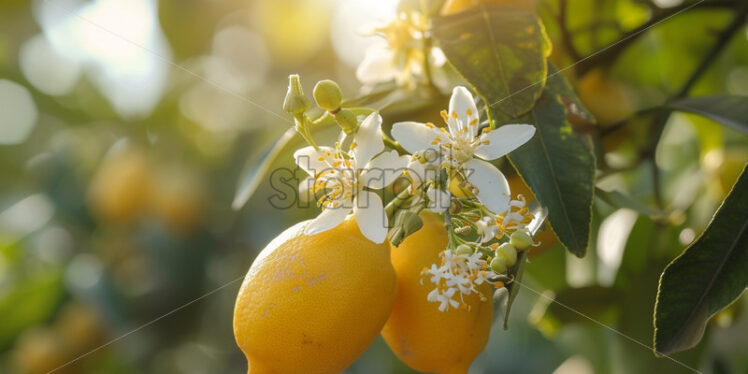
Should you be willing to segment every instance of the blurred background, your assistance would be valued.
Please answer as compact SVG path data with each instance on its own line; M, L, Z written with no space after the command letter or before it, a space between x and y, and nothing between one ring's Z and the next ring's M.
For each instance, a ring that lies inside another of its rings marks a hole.
M292 123L281 107L289 74L301 73L307 93L318 79L335 79L349 98L360 93L354 70L376 37L360 35L361 27L396 14L397 0L3 0L0 4L0 373L46 373L68 363L54 373L244 373L247 363L234 342L231 325L234 299L242 278L258 251L285 227L316 214L315 209L275 209L270 203L272 178L266 178L242 211L230 209L239 179ZM521 291L507 332L497 322L488 347L475 363L470 373L685 373L691 371L668 359L656 359L649 349L603 326L548 301L553 298L649 346L652 334L652 313L658 277L665 265L700 234L748 160L747 138L701 117L673 115L656 150L656 164L663 170L663 199L668 211L648 215L595 200L592 247L584 260L568 256L549 229L540 234L544 245L535 251L524 282L539 292ZM653 205L651 164L637 162L647 132L635 124L613 127L636 111L660 103L681 84L712 45L715 32L731 21L732 7L704 7L689 11L653 28L605 66L566 71L584 103L598 117L597 143L600 188L622 190L646 204ZM575 50L563 46L557 20L559 0L545 0L534 3L554 43L554 62L561 68L617 40L627 32L684 3L680 0L572 0L568 18ZM744 297L713 319L700 346L673 357L706 373L748 373L748 321ZM748 29L741 28L693 90L693 94L748 94ZM380 339L346 373L408 373ZM418 117L420 108L385 114L385 121L404 115ZM515 192L526 188L505 164ZM273 167L292 167L289 151ZM433 103L446 108L446 99Z

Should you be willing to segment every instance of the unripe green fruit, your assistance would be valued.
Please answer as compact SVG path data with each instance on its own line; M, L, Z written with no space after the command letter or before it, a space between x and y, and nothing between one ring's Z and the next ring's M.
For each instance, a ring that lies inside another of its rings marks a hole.
M323 109L332 112L339 110L342 102L342 94L340 88L334 81L328 80L322 80L317 83L313 91L313 96L318 106Z
M473 249L469 246L465 244L461 244L456 248L455 253L459 255L470 255L474 253Z
M525 229L521 229L514 232L510 237L510 244L514 246L517 250L522 251L528 248L533 244L533 240L529 232Z
M515 265L517 260L517 251L514 246L509 243L502 243L496 251L497 257L501 257L504 258L506 265L510 267Z
M490 264L491 268L494 272L498 274L502 274L506 272L507 268L507 266L504 258L500 256L497 256L492 260Z

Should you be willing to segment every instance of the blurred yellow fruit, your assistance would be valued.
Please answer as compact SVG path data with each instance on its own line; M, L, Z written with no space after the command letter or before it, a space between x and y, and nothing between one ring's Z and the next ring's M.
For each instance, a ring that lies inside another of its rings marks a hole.
M302 222L288 229L273 240L257 257L248 272L237 298L234 313L234 332L237 343L249 361L248 374L278 373L289 374L339 373L355 361L376 338L390 313L395 299L397 282L390 260L390 249L387 243L375 244L362 235L354 219L348 218L336 228L314 235L304 235L303 231L310 221Z
M314 0L275 0L271 1L255 1L250 15L253 24L264 38L275 62L285 65L297 66L302 64L320 50L329 37L329 28L331 13L331 6L330 2Z
M534 5L532 0L447 0L441 11L441 15L447 15L457 13L471 6L483 3L484 4L511 5L531 12L534 11Z
M182 232L191 231L202 219L205 207L205 191L202 181L195 175L187 170L171 167L164 167L157 177L151 196L150 205L156 215L174 231Z
M74 302L66 305L62 310L55 323L55 330L64 342L67 350L73 356L84 353L94 348L102 341L103 335L103 326L101 318L97 311L89 305Z
M122 224L130 223L142 213L148 202L151 189L151 174L148 157L143 151L135 148L129 148L111 152L101 163L89 186L89 203L94 214L100 219L106 222Z
M604 76L603 70L597 70L593 70L581 77L577 86L577 92L582 103L596 118L598 123L603 125L612 124L624 119L631 115L634 111L632 103L623 83L613 78Z
M55 331L46 327L39 327L25 332L20 336L13 352L13 362L18 374L45 374L63 365L67 362L67 355L63 341ZM68 367L55 371L57 373L69 373Z
M398 277L398 293L392 313L382 331L382 336L393 351L402 361L415 370L427 372L463 374L467 372L473 360L484 348L488 340L492 321L493 309L490 285L484 284L478 289L487 299L482 302L479 295L475 294L465 297L465 302L470 306L469 310L452 308L444 312L438 311L438 304L427 301L427 296L433 287L426 281L422 284L422 270L440 261L439 254L447 247L447 235L442 222L434 213L421 214L424 223L423 228L407 238L398 248L392 247L392 262Z

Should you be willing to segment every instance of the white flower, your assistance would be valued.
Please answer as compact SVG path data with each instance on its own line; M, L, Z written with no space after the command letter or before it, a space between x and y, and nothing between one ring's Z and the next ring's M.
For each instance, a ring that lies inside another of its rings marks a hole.
M430 282L436 285L436 288L431 291L427 296L427 301L440 303L439 310L443 312L448 310L450 306L456 308L460 305L470 307L464 302L464 297L475 293L480 294L476 287L486 282L489 272L485 270L488 266L480 253L476 253L469 255L458 255L449 250L445 250L441 255L442 262L440 267L433 264L430 269L426 269L423 274L430 276ZM459 293L459 302L452 298Z
M414 77L423 75L423 68L424 58L423 43L424 33L427 28L426 20L421 14L415 13L408 14L400 13L399 15L387 23L374 28L373 32L382 36L385 40L373 44L367 49L364 59L357 68L356 73L357 78L365 85L372 85L385 82L396 81L399 86L407 85L413 82ZM429 53L428 62L432 70L432 78L440 83L446 81L446 75L442 69L446 62L446 58L439 47L432 47Z
M323 197L317 202L324 210L305 230L305 234L314 234L328 230L340 224L352 210L354 216L363 235L373 242L382 243L386 238L388 223L381 198L375 193L364 188L380 189L392 183L402 172L407 162L407 157L399 156L394 150L373 158L384 150L381 132L382 119L378 113L372 113L361 124L348 152L343 152L337 144L335 148L325 147L308 147L298 150L294 155L296 163L310 175L300 186L311 186L313 192L324 192Z
M499 235L500 230L497 224L496 218L487 216L485 216L476 222L477 232L481 236L480 243L485 243L491 240Z
M525 197L520 194L517 200L510 201L508 209L504 212L496 216L496 223L501 231L507 233L511 233L520 229L524 228L534 219L534 215L529 212L529 208L527 206Z
M465 87L459 86L454 88L449 105L449 112L443 111L442 116L448 128L439 128L430 123L402 122L393 125L392 136L408 151L412 153L432 149L440 152L444 160L442 167L457 168L477 190L476 197L492 212L502 212L507 210L510 199L509 185L504 175L496 168L485 160L494 160L507 154L531 139L535 132L534 126L525 124L511 124L478 134L479 116L473 97Z

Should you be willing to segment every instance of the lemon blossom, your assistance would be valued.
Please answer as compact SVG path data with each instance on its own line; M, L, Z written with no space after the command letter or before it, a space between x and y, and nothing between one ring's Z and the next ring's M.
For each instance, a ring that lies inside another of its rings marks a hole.
M437 286L427 296L427 300L431 302L440 303L438 309L443 312L447 310L451 307L456 308L460 305L466 305L463 298L473 293L479 293L475 286L478 286L487 281L489 274L485 260L482 259L482 253L476 253L469 255L462 255L453 253L452 251L447 250L441 253L442 263L440 267L432 264L431 268L424 270L423 274L430 276L429 281ZM459 301L454 299L454 295L459 295Z
M480 243L485 243L497 237L500 233L500 229L497 224L497 220L493 217L485 216L476 222L477 233L481 236Z
M392 136L408 151L413 153L430 149L437 150L442 156L443 162L442 166L457 170L475 187L474 191L480 202L493 212L504 212L509 208L510 192L508 183L504 175L496 168L485 160L494 160L507 154L531 139L535 132L534 126L525 124L507 124L491 131L484 131L479 134L479 114L473 97L465 87L459 86L454 88L449 105L449 111L442 111L442 116L448 127L436 127L433 123L401 122L393 125Z
M388 23L375 27L373 33L382 36L385 40L373 44L367 49L364 59L357 68L356 75L361 82L368 85L392 81L396 81L399 86L407 85L413 82L413 78L423 74L424 52L424 34L427 27L427 20L420 13L400 13ZM446 76L440 68L446 64L446 58L439 47L433 47L429 50L428 62L433 69L434 77L442 81L446 80Z
M309 186L313 192L323 194L318 203L324 210L305 228L305 234L316 234L330 229L341 223L352 210L354 216L363 235L375 243L381 243L385 240L388 224L382 200L377 194L367 189L380 189L390 184L401 174L407 163L407 157L399 155L394 151L383 153L375 158L373 157L384 150L381 132L382 117L377 113L373 113L363 120L352 142L348 151L343 151L337 143L335 148L327 147L306 147L299 150L294 154L295 162L311 176L299 187Z

